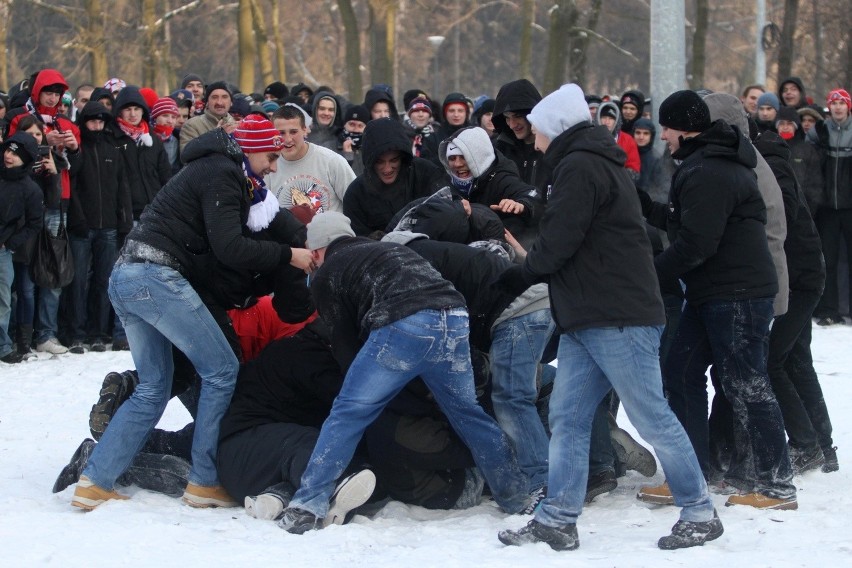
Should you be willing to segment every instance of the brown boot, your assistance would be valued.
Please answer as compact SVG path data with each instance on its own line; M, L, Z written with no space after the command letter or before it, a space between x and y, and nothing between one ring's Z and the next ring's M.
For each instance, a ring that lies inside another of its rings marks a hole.
M71 505L88 511L92 510L101 504L108 500L126 500L130 498L113 491L104 489L96 485L86 476L82 475L77 483Z
M745 505L760 509L785 510L794 510L798 509L797 500L795 496L785 499L772 498L759 493L754 492L740 495L733 495L728 498L725 506Z
M190 506L197 508L222 507L237 507L239 505L226 491L222 486L207 487L188 483L182 498L183 502Z
M674 499L668 484L669 483L665 482L658 486L646 486L641 488L637 495L637 499L647 503L662 505L674 505Z

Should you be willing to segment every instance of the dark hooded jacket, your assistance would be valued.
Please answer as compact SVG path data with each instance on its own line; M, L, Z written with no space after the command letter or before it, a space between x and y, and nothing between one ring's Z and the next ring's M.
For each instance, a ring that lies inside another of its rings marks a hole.
M671 246L654 259L660 279L679 278L686 284L686 300L697 305L712 300L734 300L774 297L778 290L778 281L766 237L766 207L758 189L754 168L757 164L756 150L737 129L718 119L710 128L697 136L683 141L673 158L682 161L672 179L668 204L644 202L643 209L650 223L656 227L666 229Z
M322 146L334 151L338 151L338 138L341 128L341 111L338 99L333 94L326 91L319 91L313 96L311 114L313 118L313 123L311 127L311 131L307 137L309 142ZM330 126L321 126L317 120L317 108L321 99L327 99L332 101L335 106L335 116Z
M640 177L636 183L637 187L647 192L657 201L664 201L668 193L670 178L667 174L664 160L672 161L669 156L657 156L654 151L654 145L657 137L655 125L648 119L640 119L634 122L634 132L636 128L649 130L651 134L651 142L645 146L637 146L641 164Z
M396 213L412 200L430 195L448 183L446 173L426 159L413 157L411 144L401 122L388 118L370 121L365 131L362 146L364 173L356 178L347 189L343 199L343 213L350 218L355 235L366 235L377 230L384 230ZM396 181L390 185L386 185L378 178L373 167L377 159L387 151L400 151L403 160Z
M824 287L826 274L820 238L796 176L792 161L792 153L787 144L775 133L768 132L762 134L754 143L755 147L764 158L775 176L783 193L787 228L787 234L784 245L787 261L790 287L790 291L799 290L821 294Z
M543 280L549 282L552 313L558 328L562 332L601 327L664 325L665 317L652 257L652 250L641 214L634 185L624 167L626 156L606 129L595 127L590 122L580 122L553 139L544 156L553 168L553 186L547 208L539 227L539 235L531 248L522 269L528 283Z
M521 179L525 182L536 187L545 199L552 172L547 167L543 159L543 153L535 149L535 145L518 139L508 127L503 112L512 112L527 114L542 98L539 92L533 84L524 78L506 84L501 87L496 98L492 122L498 134L494 142L494 147L516 165Z
M117 122L113 121L107 127L122 155L122 160L130 186L134 219L138 219L144 209L154 198L171 176L172 168L163 144L156 135L150 134L151 145L138 144L121 129ZM150 120L149 110L138 88L134 86L127 86L119 92L113 110L113 116L118 117L122 108L135 104L143 109L142 122L148 124Z
M824 197L822 205L831 209L840 210L852 208L852 114L843 123L838 123L830 117L823 121L817 122L807 135L807 141L814 143L820 157L824 181Z
M801 96L799 103L793 106L797 109L808 106L807 95L803 82L800 77L792 76L785 79L779 83L777 94L780 106L786 106L782 95L784 85L788 83L792 83L796 85L800 92Z
M390 118L400 121L401 119L392 96L388 94L385 90L374 88L367 91L363 105L367 108L368 112L372 112L372 107L378 102L384 101L384 102L388 103L390 110Z
M35 237L42 227L43 209L43 196L42 191L29 175L30 166L38 157L38 149L34 138L29 133L15 133L0 146L1 155L11 143L17 143L31 159L25 165L9 169L0 160L0 245L13 252Z
M106 127L112 121L112 117L106 107L98 102L92 101L86 104L78 116L78 121L81 126L82 145L81 162L73 176L73 189L68 212L68 231L78 236L87 237L89 229L115 229L120 233L128 233L132 227L133 215L130 187L121 149L117 147L112 131ZM84 126L87 120L99 118L105 121L105 128L100 131L91 131Z
M129 233L122 251L123 255L134 248L133 243L141 243L162 251L176 260L182 273L193 286L203 286L215 271L218 263L235 269L269 273L284 265L289 264L291 253L289 245L249 238L246 226L251 202L248 183L242 168L243 154L236 142L221 129L215 129L192 140L184 149L185 167L167 183L141 215L139 222Z
M456 92L447 94L440 108L440 126L437 133L439 141L442 141L453 135L460 130L469 126L471 113L468 104L468 100L463 93ZM448 123L445 114L445 110L448 105L453 103L464 104L466 111L465 120L461 125L455 126Z
M642 117L645 101L645 96L641 91L633 89L625 92L619 101L620 105L626 102L634 103L638 109L638 113L636 118L629 120L621 116L621 131L631 136L636 121Z

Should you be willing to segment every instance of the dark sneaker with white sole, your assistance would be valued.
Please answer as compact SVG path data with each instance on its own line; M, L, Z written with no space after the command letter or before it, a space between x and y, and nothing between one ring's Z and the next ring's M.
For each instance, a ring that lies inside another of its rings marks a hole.
M595 497L612 491L616 489L618 485L614 471L606 470L589 476L587 482L587 489L584 501L587 504L591 503Z
M579 539L575 523L559 528L546 526L533 519L525 526L518 530L506 530L498 532L498 538L503 544L514 546L543 542L547 544L554 550L559 551L574 550L579 547Z
M262 520L274 520L282 513L289 501L285 502L282 496L272 493L263 493L256 496L245 496L244 505L247 514L252 517Z
M700 522L679 520L673 527L670 535L660 538L658 542L658 548L665 550L671 550L690 547L701 546L706 542L714 540L720 537L724 531L722 524L717 514L714 509L714 517L709 521Z
M825 457L822 450L818 445L811 448L798 448L790 447L789 450L790 459L794 475L800 475L808 471L820 468L825 464Z
M300 535L311 530L320 528L320 523L318 518L314 514L304 510L296 508L285 508L277 521L277 525L288 533Z
M376 477L372 471L366 469L355 473L343 479L337 486L330 500L328 512L322 522L322 528L328 527L332 524L342 525L349 512L367 502L374 492L376 485Z

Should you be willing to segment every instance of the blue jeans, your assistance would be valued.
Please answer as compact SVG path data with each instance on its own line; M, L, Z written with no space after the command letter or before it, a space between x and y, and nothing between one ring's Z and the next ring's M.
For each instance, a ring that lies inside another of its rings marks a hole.
M601 401L612 387L618 393L628 417L642 438L652 445L665 473L677 505L682 506L681 519L691 521L706 521L713 517L713 507L704 478L689 440L663 395L659 363L659 342L663 326L593 328L562 334L559 345L557 375L550 403L550 422L552 434L550 446L550 471L547 497L536 514L536 520L547 526L560 527L575 523L582 510L586 492L590 435L593 416Z
M129 467L163 413L170 397L173 375L172 345L183 351L192 362L202 381L202 387L192 444L192 468L188 477L191 483L204 486L218 486L216 464L219 424L229 404L235 385L238 368L238 361L220 328L191 285L174 269L151 263L124 263L116 265L109 282L109 293L115 309L124 325L140 381L131 397L120 406L92 455L84 472L96 485L111 490L117 478Z
M375 420L391 399L418 375L429 388L453 428L470 450L489 485L496 502L507 512L518 512L526 505L528 481L520 471L510 440L477 403L470 357L468 316L464 308L443 311L424 310L372 331L347 372L343 385L324 424L299 488L290 503L291 507L306 510L321 518L327 514L329 501L337 480L345 470L366 427Z
M710 301L697 306L687 302L684 306L679 325L665 368L665 386L671 407L686 430L704 471L709 474L709 454L707 368L712 365L721 385L723 393L733 407L734 419L740 423L751 439L755 470L755 491L774 498L788 498L795 495L782 415L771 386L767 371L769 325L773 315L773 298L758 298L732 301L726 300Z
M58 287L54 289L36 286L31 277L29 264L15 263L15 288L17 295L16 322L20 325L30 325L35 323L34 338L36 344L41 343L57 336L59 300L62 289ZM49 229L53 236L57 236L60 223L60 209L46 209L44 219L45 226ZM36 306L36 288L38 288L37 302ZM38 308L38 319L34 317Z
M8 334L8 330L11 313L11 294L14 277L14 272L12 256L12 252L7 249L4 246L0 248L0 357L6 356L14 350L12 340Z
M110 305L107 287L111 272L118 256L117 241L117 231L113 229L91 229L85 238L72 236L71 243L75 266L75 276L70 288L72 323L72 336L75 341L83 341L88 338L105 340L109 339L108 329L109 325ZM89 298L94 304L89 307ZM89 284L91 274L91 291Z
M492 385L492 402L498 423L514 444L521 470L530 481L530 491L546 485L548 474L548 436L537 412L536 403L538 394L536 382L537 370L545 347L555 328L549 309L543 309L503 321L493 329L490 362Z

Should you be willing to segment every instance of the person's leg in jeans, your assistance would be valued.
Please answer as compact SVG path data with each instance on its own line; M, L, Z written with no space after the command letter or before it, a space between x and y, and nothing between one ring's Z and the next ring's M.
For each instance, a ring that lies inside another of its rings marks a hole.
M548 308L506 320L493 329L490 356L492 387L492 400L497 421L515 445L521 469L530 480L530 491L543 487L547 483L548 467L547 457L549 441L543 425L538 416L535 404L537 397L536 379L538 366L545 347L555 327Z
M29 265L17 262L13 262L14 272L14 286L16 294L16 299L15 318L19 339L27 345L18 345L21 352L29 351L33 328L35 312L35 285L30 276ZM22 337L27 334L29 337Z
M84 473L97 485L111 490L116 478L128 467L162 414L170 395L173 370L172 344L182 350L193 362L203 380L202 393L193 437L192 466L188 482L202 486L218 486L218 478L215 465L219 423L229 403L235 383L238 363L217 325L196 293L185 279L173 269L150 263L128 263L117 265L110 280L110 297L125 325L139 377L139 384L130 399L121 405L103 436Z
M91 311L94 321L90 323L89 328L91 338L108 342L110 338L108 333L110 310L111 306L109 301L108 290L109 277L115 264L118 254L116 246L116 229L99 229L90 232L93 237L91 244L91 259L92 275L90 292L88 296L94 304Z
M780 499L795 497L795 487L791 482L792 474L781 412L771 386L766 370L769 324L773 316L772 297L746 300L706 302L699 309L703 320L707 326L714 362L725 394L733 406L735 419L740 422L750 438L756 481L756 491L768 497Z
M8 330L12 307L11 305L12 289L14 277L14 271L12 257L12 252L7 250L5 247L0 247L0 357L4 357L14 351L12 340L8 334Z
M38 316L35 329L35 337L37 345L49 340L57 338L58 330L58 321L59 301L62 288L52 288L38 287L37 312ZM61 218L59 209L45 209L45 225L53 236L57 237Z
M667 358L663 374L663 384L670 406L685 430L692 444L702 470L706 474L709 470L709 446L708 401L706 372L712 361L712 356L707 332L696 308L686 301L683 308L678 328Z

